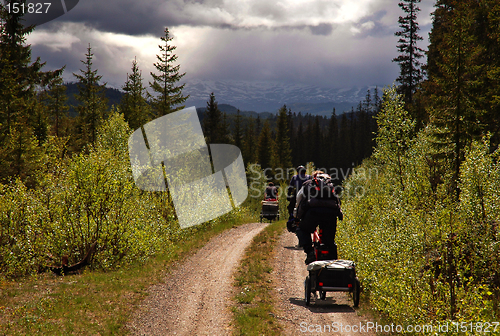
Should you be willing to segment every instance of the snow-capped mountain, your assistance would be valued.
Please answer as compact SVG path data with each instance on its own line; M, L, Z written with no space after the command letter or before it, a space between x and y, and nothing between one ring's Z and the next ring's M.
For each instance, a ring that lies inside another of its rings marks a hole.
M205 107L212 91L215 95L216 101L220 104L228 104L236 107L243 111L274 112L285 104L295 112L329 115L335 107L338 114L357 106L360 101L364 100L368 89L373 96L375 86L358 88L327 88L311 85L289 84L266 82L220 81L192 79L187 81L183 93L191 95L184 105L188 106ZM379 88L379 96L381 93L381 88Z

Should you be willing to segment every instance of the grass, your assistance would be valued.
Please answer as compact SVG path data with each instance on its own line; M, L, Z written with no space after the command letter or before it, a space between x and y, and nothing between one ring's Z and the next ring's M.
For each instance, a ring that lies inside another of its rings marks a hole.
M131 265L112 271L92 271L86 270L81 274L58 277L47 272L36 277L12 281L0 280L0 335L122 335L127 333L125 326L135 306L146 296L148 287L153 284L160 283L171 265L183 258L193 254L211 238L223 231L244 222L254 221L256 219L248 217L243 220L236 220L221 221L205 229L198 230L188 239L172 245L165 253L142 264Z
M236 276L235 282L237 293L234 298L235 302L235 307L233 307L233 322L236 335L280 335L282 331L282 327L275 319L274 301L271 295L272 287L270 274L272 270L271 264L272 260L274 246L282 233L284 228L284 221L279 221L271 224L255 237L251 245L247 250L244 258L241 263Z

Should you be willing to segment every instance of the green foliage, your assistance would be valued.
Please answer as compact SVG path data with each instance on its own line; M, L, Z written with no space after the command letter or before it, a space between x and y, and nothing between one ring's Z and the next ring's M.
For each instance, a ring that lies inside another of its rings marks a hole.
M70 264L80 261L93 243L97 243L92 259L92 267L108 269L135 261L141 261L166 249L175 241L183 239L197 230L209 228L216 222L244 216L246 211L239 208L207 224L185 230L180 229L175 216L175 211L167 193L157 193L143 192L136 187L132 178L127 145L130 130L122 115L114 109L99 130L94 147L69 159L64 159L63 154L67 141L57 137L51 137L41 149L39 164L36 174L36 188L30 189L19 179L9 185L0 185L0 275L6 277L15 277L42 271L51 265L60 265L61 257L68 256Z
M440 158L431 142L433 132L429 127L412 136L413 122L402 108L401 97L395 94L393 88L386 91L383 108L377 119L380 126L374 158L365 161L344 184L343 205L345 220L338 225L337 241L341 258L355 260L366 298L383 319L394 324L409 325L439 323L455 321L464 322L497 321L499 317L499 270L498 193L500 189L498 152L490 154L488 142L474 142L468 147L462 164L459 184L461 191L460 200L455 199L446 182L453 178L453 162ZM436 182L436 174L442 177Z
M410 119L409 115L404 108L404 104L401 96L396 93L395 86L384 92L384 95L381 112L376 116L378 127L376 142L377 146L373 156L384 163L386 168L394 172L393 176L397 176L395 183L400 183L401 188L404 190L405 186L403 179L403 175L406 168L405 166L406 158L411 141L411 135L415 126L415 122Z

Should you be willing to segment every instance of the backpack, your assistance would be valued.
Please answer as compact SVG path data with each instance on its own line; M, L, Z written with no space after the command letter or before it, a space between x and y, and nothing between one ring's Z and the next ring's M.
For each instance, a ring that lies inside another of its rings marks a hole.
M318 179L316 178L312 180L306 181L303 186L304 190L304 197L301 201L297 210L297 218L302 218L305 213L311 208L332 208L337 215L340 213L340 201L334 190L334 186L330 179Z

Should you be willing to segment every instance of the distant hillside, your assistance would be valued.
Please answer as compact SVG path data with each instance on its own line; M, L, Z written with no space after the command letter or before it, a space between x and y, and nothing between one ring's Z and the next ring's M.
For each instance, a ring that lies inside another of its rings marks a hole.
M275 113L285 104L297 113L329 116L335 107L337 115L347 111L351 111L352 107L356 108L359 102L364 100L369 89L372 95L377 86L370 86L347 88L327 88L318 86L258 81L220 81L191 79L186 81L183 93L191 95L186 102L187 106L205 107L211 93L213 92L217 101L221 104L228 104L237 107L243 111L269 112Z
M350 110L354 107L359 103L343 102L336 103L334 102L321 102L319 103L305 102L286 104L287 108L291 109L292 112L306 114L325 116L329 117L335 107L337 115ZM258 115L260 118L267 119L277 114L277 109L266 112L258 112L250 110L245 110L240 107L225 103L220 103L218 106L221 111L229 115L236 115L239 107L241 116L257 118ZM76 113L74 108L78 103L75 97L78 93L78 83L65 83L67 90L68 104L70 107L70 114L75 117ZM120 103L124 93L117 89L106 87L105 94L108 100L108 106L117 105ZM200 119L203 119L203 115L206 108L206 101L196 103L192 100L187 100L186 105L187 107L195 105L200 116Z
M254 111L241 111L240 109L240 115L246 117L258 118L256 117L259 116L261 117L259 118L266 119L274 116L275 114L267 112L262 112L258 113ZM238 111L238 108L228 104L218 104L219 110L224 113L228 115L236 115ZM203 115L206 109L206 107L197 107L196 109L200 118L200 120L203 119Z
M76 112L74 108L78 103L75 96L77 95L79 91L78 87L78 83L64 83L67 89L66 94L68 98L67 104L70 106L70 115L76 116ZM108 104L109 108L113 105L118 105L120 102L124 93L118 89L110 88L106 87L105 95L108 100Z

